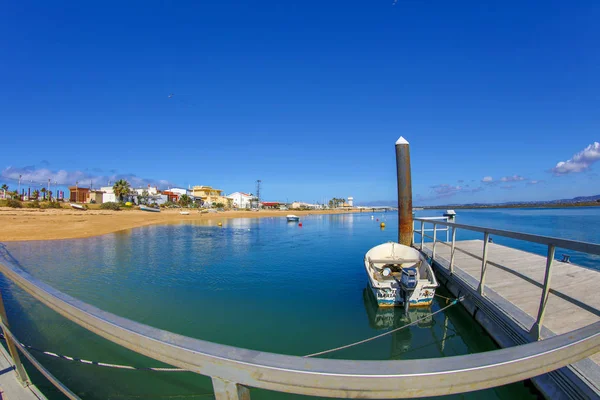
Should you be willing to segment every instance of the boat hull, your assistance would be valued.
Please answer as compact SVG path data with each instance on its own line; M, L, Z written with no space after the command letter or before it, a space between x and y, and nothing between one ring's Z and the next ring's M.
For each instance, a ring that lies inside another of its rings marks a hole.
M155 208L151 207L144 206L140 206L140 210L150 212L160 212L160 209Z
M410 308L431 306L438 284L432 269L424 255L414 248L390 242L375 247L368 251L365 257L365 267L368 277L368 288L372 293L379 307L389 307L404 306L405 298L405 292L400 283L400 277L384 277L382 273L384 267L388 265L395 265L397 269L417 268L419 272L419 277L414 288L408 298Z
M389 293L385 288L374 288L369 279L369 287L379 307L400 307L404 306L404 297L400 289L391 289ZM417 291L417 289L409 299L409 308L422 307L427 307L431 306L435 292L435 288L427 290L429 291L420 296Z

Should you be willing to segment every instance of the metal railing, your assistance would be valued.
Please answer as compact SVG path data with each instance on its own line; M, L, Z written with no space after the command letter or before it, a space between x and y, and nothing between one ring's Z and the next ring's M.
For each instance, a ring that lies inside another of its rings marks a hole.
M39 301L68 319L92 332L139 354L212 378L216 400L250 399L249 387L300 394L344 398L407 398L462 393L497 386L530 378L567 365L596 353L600 348L600 322L550 339L514 347L477 354L431 359L396 361L367 361L308 358L250 350L191 338L142 324L107 312L69 296L36 279L8 260L0 262L0 272ZM17 370L23 369L14 347L26 355L59 390L72 399L78 398L47 371L21 346L13 333L9 331L5 313L0 312L4 331ZM19 375L24 382L29 381L25 375Z
M532 329L532 335L539 341L551 285L552 268L554 263L555 249L558 247L564 249L596 255L600 255L600 245L597 244L524 233L487 228L433 220L429 218L413 218L421 223L420 230L414 230L413 234L420 234L420 250L424 249L424 238L432 239L432 261L436 257L436 243L443 243L450 246L449 273L454 274L454 261L456 249L456 231L460 229L483 233L483 240L481 272L479 282L478 291L480 295L484 295L485 281L488 262L488 245L490 241L490 234L540 244L547 246L546 264L543 287L537 317ZM447 238L445 243L437 239L438 225L451 229L451 241ZM433 236L426 235L424 226L429 223L434 227L428 231L434 231Z

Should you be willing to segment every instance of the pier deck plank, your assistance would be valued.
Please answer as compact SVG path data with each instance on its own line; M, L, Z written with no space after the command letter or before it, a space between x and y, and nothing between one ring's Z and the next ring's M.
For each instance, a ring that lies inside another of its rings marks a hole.
M18 380L12 359L4 347L0 345L0 398L2 399L35 400L46 400L46 397L33 385L24 388Z
M600 320L600 295L598 294L600 278L600 272L579 266L554 260L552 271L551 288L543 322L543 326L556 334L562 334L590 324ZM546 257L494 243L488 243L488 261L484 287L491 289L532 318L526 329L530 329L537 317L543 285L546 263ZM479 240L456 241L456 249L454 261L454 268L468 274L478 282L481 276L483 241ZM436 247L436 260L442 258L450 262L450 246L437 242ZM589 358L600 366L600 352ZM432 251L432 243L425 243L425 249Z

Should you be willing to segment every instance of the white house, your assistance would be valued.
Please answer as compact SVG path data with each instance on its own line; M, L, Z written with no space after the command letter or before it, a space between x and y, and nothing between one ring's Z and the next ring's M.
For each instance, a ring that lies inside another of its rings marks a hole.
M226 196L226 197L232 200L232 203L233 207L240 208L251 208L251 201L255 197L251 195L246 193L240 192L236 192Z
M106 187L102 187L99 189L103 192L102 197L102 203L111 202L116 202L117 200L112 186L108 186Z
M302 202L294 201L291 206L292 209L308 208L309 209L318 209L323 208L322 205L318 204L313 204Z

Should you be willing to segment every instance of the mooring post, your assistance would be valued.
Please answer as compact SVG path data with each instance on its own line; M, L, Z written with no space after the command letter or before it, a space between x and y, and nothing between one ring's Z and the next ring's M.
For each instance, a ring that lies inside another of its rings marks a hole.
M395 145L396 154L398 193L398 242L403 245L410 246L412 242L413 229L412 200L412 189L411 178L410 159L409 144L407 140L400 136Z

